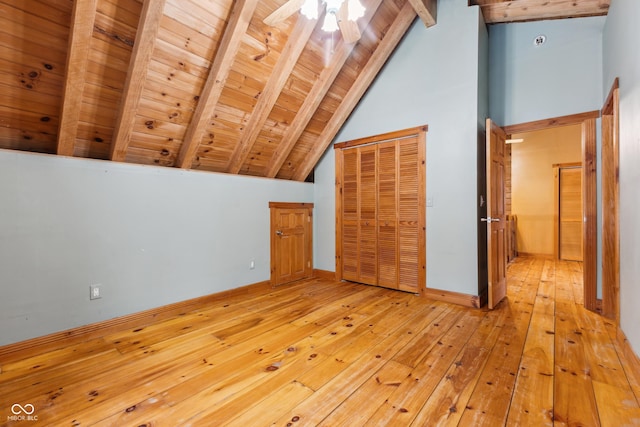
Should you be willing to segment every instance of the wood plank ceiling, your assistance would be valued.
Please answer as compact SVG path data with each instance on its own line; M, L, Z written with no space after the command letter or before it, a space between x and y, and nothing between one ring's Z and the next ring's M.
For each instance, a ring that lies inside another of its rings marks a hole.
M529 21L549 19L558 19L584 17L606 15L608 11L611 0L491 0L469 0L469 5L479 5L482 10L485 22L489 24L515 22Z
M262 21L287 0L0 0L0 141L0 148L145 164L304 181L418 14L427 26L436 24L435 0L361 0L368 12L358 22L362 35L358 43L343 43L339 32L329 34L320 29L322 19L311 22L297 13L274 27ZM477 0L469 3L481 3L486 18L489 11L529 4L536 6L518 9L518 17L542 17L545 9L556 8L553 1L524 0L508 2ZM589 15L606 13L609 0L559 1L570 15L584 15L581 4Z

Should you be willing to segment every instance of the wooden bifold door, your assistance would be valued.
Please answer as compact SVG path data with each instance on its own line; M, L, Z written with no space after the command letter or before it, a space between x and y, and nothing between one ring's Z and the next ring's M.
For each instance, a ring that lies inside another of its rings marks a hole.
M362 139L336 144L336 213L337 217L336 240L336 271L339 279L374 285L422 294L425 284L426 243L425 239L425 160L426 126Z

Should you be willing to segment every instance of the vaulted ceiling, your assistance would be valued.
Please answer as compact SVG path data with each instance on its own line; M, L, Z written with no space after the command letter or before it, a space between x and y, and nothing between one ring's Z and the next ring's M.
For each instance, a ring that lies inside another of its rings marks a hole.
M418 14L426 25L436 24L436 0L362 0L367 14L358 20L359 40L354 43L344 43L340 31L328 33L320 29L322 20L309 20L297 13L273 26L262 21L289 0L13 0L0 0L0 117L0 148L155 165L304 181ZM606 14L609 0L521 0L517 1L471 0L471 4L480 4L487 22L495 22Z

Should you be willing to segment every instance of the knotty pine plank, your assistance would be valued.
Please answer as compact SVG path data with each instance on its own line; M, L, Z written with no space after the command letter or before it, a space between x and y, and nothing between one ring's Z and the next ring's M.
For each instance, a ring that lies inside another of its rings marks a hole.
M600 425L598 417L597 407L589 368L585 358L583 337L573 317L571 303L557 301L557 305L555 345L556 349L555 358L554 397L555 401L554 410L554 419L555 425Z
M129 26L135 30L137 28L142 6L141 1L137 0L99 0L97 9L101 15L102 14L111 19L117 18L118 21Z
M189 94L199 94L204 86L206 79L206 69L202 68L196 68L190 63L179 60L175 60L169 64L155 60L150 61L149 70L163 77L163 84L169 86L176 88ZM201 73L197 72L200 70L204 72Z
M507 312L504 322L501 326L503 331L488 357L488 361L466 406L459 425L488 426L504 425L507 419L513 394L532 311L527 309L533 302L538 290L525 284L526 280L531 281L532 277L539 277L530 270L538 271L534 258L518 258L516 262L509 265L508 275L507 298L501 302L498 308Z
M278 372L278 376L273 376L258 384L244 390L224 404L221 410L210 413L202 420L205 425L217 424L239 412L243 412L259 396L279 387L282 382L286 383L293 381L302 384L308 389L313 390L300 377L303 372L307 372L311 366L320 368L323 363L331 358L338 358L340 353L331 351L337 342L345 342L340 338L350 334L359 335L358 329L348 325L353 320L349 315L347 319L342 319L307 338L286 349L282 355L275 355L271 360L269 367ZM378 313L367 319L366 323L377 324L383 313ZM347 366L348 361L344 360L343 365ZM297 353L304 358L296 357Z
M181 46L185 49L204 58L212 58L219 43L219 35L211 36L205 36L194 28L190 27L184 23L176 20L170 17L165 13L161 21L161 26L159 36L162 39L177 46Z
M553 425L554 350L555 280L555 263L549 260L545 262L535 301L518 374L508 419L508 424L517 425Z
M319 348L323 340L336 340L342 333L337 325L332 324L321 332L311 335L300 342L287 346L280 352L262 348L258 350L266 361L256 369L256 363L248 363L244 360L228 362L236 365L233 370L226 366L222 367L209 379L200 375L162 394L162 400L171 403L185 401L186 406L170 410L171 418L167 425L173 421L177 422L185 417L192 407L192 402L205 398L215 398L217 404L209 405L199 416L203 425L217 424L236 415L255 403L259 396L268 395L269 392L295 380L298 375L323 360L323 351ZM216 384L215 389L209 388L197 396L191 397L193 390L201 389L214 378ZM166 419L164 412L161 420L154 420L154 425L165 425ZM342 324L349 322L343 318L335 323ZM351 330L345 325L341 325L344 332ZM136 419L135 422L140 422L144 418ZM307 327L315 327L312 323ZM310 340L313 336L317 339Z
M0 3L0 16L11 17L13 24L8 28L8 32L14 34L22 34L25 28L36 28L42 33L48 34L60 40L64 40L68 36L69 30L69 26L70 14L67 14L66 19L61 22L60 21L54 22L29 11L20 10L18 5L24 5L25 3L18 0L11 0L16 5L15 7L4 2Z
M593 380L593 386L596 400L598 404L598 414L602 426L635 426L640 425L640 408L634 394L629 387L625 387L621 388L613 385Z
M7 381L54 368L58 368L78 360L80 358L86 358L93 354L97 354L112 349L111 345L102 339L99 339L58 349L19 360L1 364L2 379L3 383Z
M383 326L394 328L395 333L383 335L376 339L372 339L371 334L358 336L358 341L350 344L334 354L308 375L303 375L297 380L317 391L313 395L289 412L285 414L276 421L275 425L286 425L295 419L303 425L316 425L325 418L326 414L334 410L345 398L359 388L369 378L381 369L402 346L407 344L412 338L414 328L419 329L421 319L418 312L411 316L396 316L394 311L393 317L387 317L387 321ZM395 322L395 326L389 326L391 322Z
M219 425L228 422L284 425L354 425L398 423L424 425L425 420L444 420L461 426L525 424L532 420L515 417L527 398L539 403L533 384L542 384L539 378L525 383L523 373L515 380L520 367L534 368L531 359L554 338L556 366L570 368L564 377L560 368L553 371L554 380L562 384L552 390L558 426L567 421L592 425L632 425L638 418L638 401L634 399L635 370L618 347L612 325L576 304L572 275L577 267L559 261L553 269L549 261L526 257L509 265L508 296L494 312L460 307L385 289L316 279L258 293L231 296L150 325L112 333L98 338L45 352L22 352L29 357L10 361L9 371L0 371L0 395L34 403L44 424L137 425ZM552 317L556 306L556 335L547 334L548 319ZM555 305L552 290L553 280L558 281ZM0 412L11 410L1 402Z
M457 323L438 339L437 344L418 364L412 371L410 376L405 379L364 425L408 425L412 422L445 375L452 363L471 337L477 330L484 317L484 313L471 311L464 314Z
M397 362L413 368L417 367L418 363L425 358L434 346L438 345L438 339L456 323L464 313L464 310L454 306L450 306L444 308L433 320L428 326L430 327L419 330L414 339L407 345L400 350L392 359Z
M164 10L164 15L196 31L202 35L202 38L220 38L219 27L214 24L219 20L214 19L214 23L210 24L201 17L194 14L190 13L190 8L184 6L186 2L183 0L167 0Z
M507 314L504 310L493 310L486 314L475 333L457 356L436 388L426 403L418 413L412 424L416 426L435 425L458 425L460 419L487 361L487 356L493 348L502 330L501 326Z
M626 376L638 402L640 405L640 360L630 347L623 333L611 322L606 323L606 327L611 337L618 354Z
M368 420L382 403L387 400L389 396L402 381L411 374L412 367L390 360L378 371L373 375L359 388L352 394L323 420L318 425L324 427L344 425L361 425Z

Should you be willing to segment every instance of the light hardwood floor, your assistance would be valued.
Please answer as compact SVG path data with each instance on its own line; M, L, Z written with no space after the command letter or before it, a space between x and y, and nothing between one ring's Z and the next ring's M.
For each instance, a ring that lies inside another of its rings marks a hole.
M355 284L313 280L240 296L165 320L51 351L2 357L0 361L0 425L87 426L230 426L330 426L541 425L604 426L640 425L640 368L617 346L615 328L598 315L584 310L581 304L580 263L562 262L527 257L517 259L509 268L508 297L493 311L464 308L400 292ZM37 421L10 421L12 404L32 404Z

